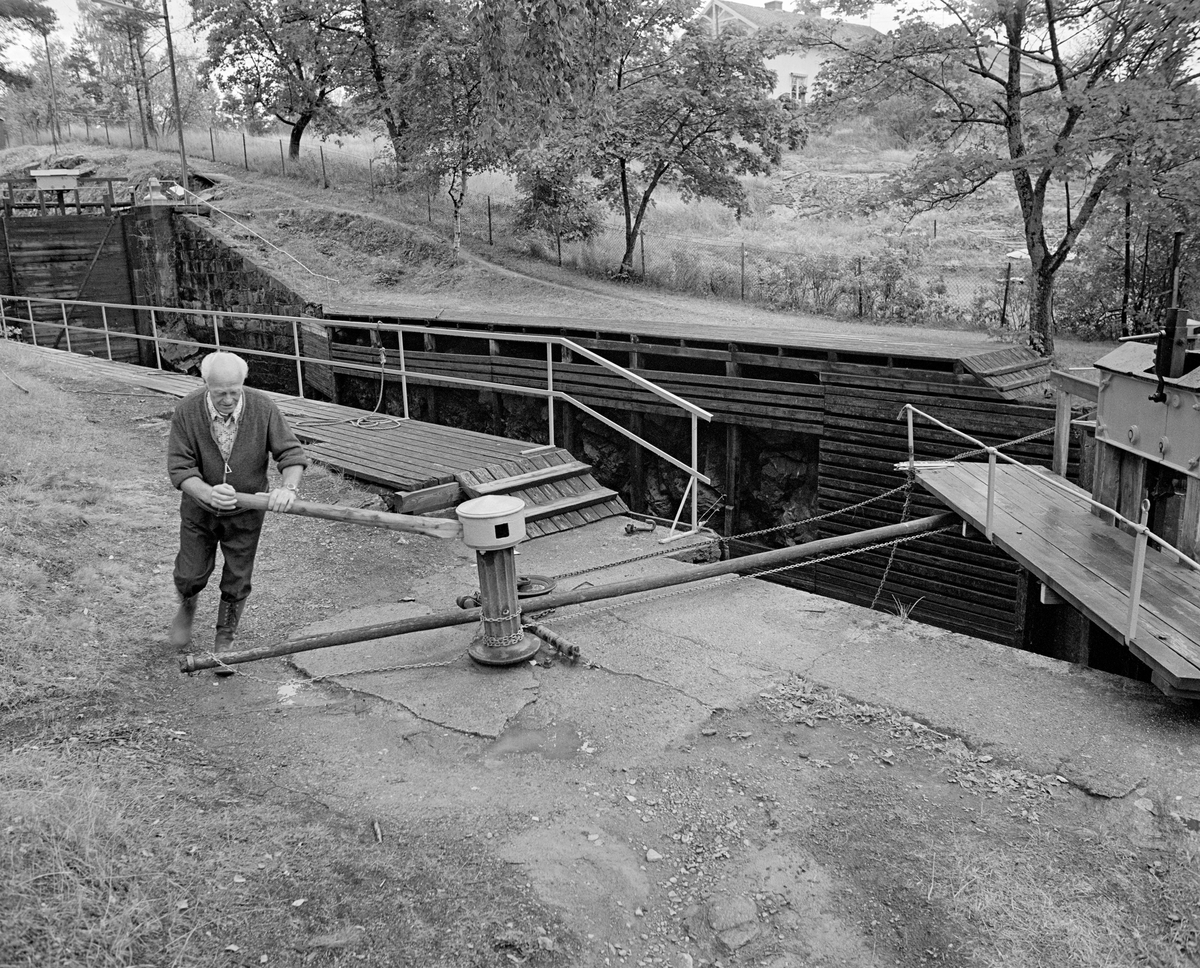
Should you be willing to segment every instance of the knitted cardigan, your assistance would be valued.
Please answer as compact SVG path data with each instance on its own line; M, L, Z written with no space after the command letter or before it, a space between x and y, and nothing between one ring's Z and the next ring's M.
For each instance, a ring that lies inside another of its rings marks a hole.
M267 482L268 457L273 457L280 471L289 466L308 466L309 461L301 445L274 403L265 393L249 388L243 390L244 403L237 434L228 463L228 472L213 434L206 401L207 388L201 388L185 396L176 407L172 420L168 450L168 472L173 485L179 489L188 478L197 477L214 486L223 482L231 484L237 492L252 493L265 491ZM182 500L189 500L190 496L185 493Z

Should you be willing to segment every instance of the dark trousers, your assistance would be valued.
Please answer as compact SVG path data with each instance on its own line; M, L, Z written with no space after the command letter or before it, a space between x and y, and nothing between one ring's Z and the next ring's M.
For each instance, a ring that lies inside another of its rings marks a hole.
M228 515L217 515L185 497L181 503L180 545L174 568L174 583L181 597L189 598L204 589L215 568L216 551L219 544L224 558L220 583L221 599L232 602L240 602L250 595L253 566L266 511L248 510Z

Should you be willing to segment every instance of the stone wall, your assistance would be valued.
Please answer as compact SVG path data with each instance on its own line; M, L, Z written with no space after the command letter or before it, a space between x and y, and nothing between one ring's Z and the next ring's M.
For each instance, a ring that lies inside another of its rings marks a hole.
M128 231L133 278L139 303L268 315L322 317L323 307L304 298L209 230L206 220L161 206L140 208L130 215ZM195 372L200 358L216 343L212 316L162 314L167 318L156 320L160 334L188 344L163 347L164 362L183 372ZM295 350L292 324L234 317L220 319L221 348L255 350L291 355ZM295 362L247 354L251 367L248 385L293 394L298 392ZM328 344L322 328L301 325L301 349L304 356L328 358ZM332 381L325 367L305 364L305 394L332 396Z

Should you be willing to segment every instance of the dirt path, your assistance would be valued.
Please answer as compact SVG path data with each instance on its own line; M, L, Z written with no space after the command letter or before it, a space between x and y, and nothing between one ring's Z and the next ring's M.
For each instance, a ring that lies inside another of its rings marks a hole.
M492 736L452 729L418 704L428 676L485 676L470 663L388 674L398 701L383 701L347 678L314 683L284 662L259 663L229 680L180 676L165 644L175 497L161 470L170 400L98 382L3 347L4 370L31 393L0 382L0 401L11 415L1 471L6 555L27 535L34 565L4 571L3 595L20 586L24 606L7 614L4 641L33 647L2 653L12 679L0 732L6 741L0 785L10 868L1 900L12 915L0 936L0 964L707 966L729 968L902 965L1061 966L1195 965L1200 933L1200 853L1194 836L1170 817L1171 789L1147 789L1114 799L1091 796L1050 771L1003 760L895 711L852 702L771 667L750 669L752 689L734 688L723 666L742 663L737 644L697 662L709 687L687 687L664 667L543 666L507 671L529 685L529 696ZM443 608L470 580L471 555L457 545L298 518L278 518L266 530L243 642L257 644L385 603ZM806 620L891 640L902 654L923 629L831 602ZM141 918L127 957L105 962L80 956L127 909ZM61 880L85 800L89 850L122 878L96 872L77 883ZM378 498L317 470L304 483L307 498L372 506ZM35 892L10 867L52 841L60 848ZM637 626L599 623L578 632L637 641ZM71 431L60 439L38 431L39 412ZM22 482L42 458L49 469L38 487ZM60 940L31 948L46 920ZM95 482L88 503L69 502L84 480ZM212 594L202 600L200 629L212 624ZM989 702L986 681L974 701Z

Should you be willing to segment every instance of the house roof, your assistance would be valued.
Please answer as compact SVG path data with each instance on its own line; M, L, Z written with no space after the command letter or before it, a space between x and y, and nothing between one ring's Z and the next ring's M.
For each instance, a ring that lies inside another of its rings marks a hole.
M842 43L869 39L880 35L879 31L867 25L843 23L793 12L773 9L725 0L714 0L704 8L701 16L708 15L713 7L720 8L757 30L769 26L796 27L812 26L815 32L827 28L834 39Z

